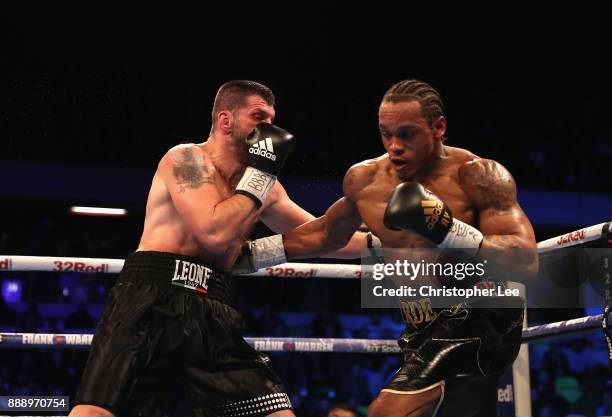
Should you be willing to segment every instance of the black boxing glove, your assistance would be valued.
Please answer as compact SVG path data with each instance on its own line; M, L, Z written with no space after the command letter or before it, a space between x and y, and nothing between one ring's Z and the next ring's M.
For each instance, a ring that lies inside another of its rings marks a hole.
M442 249L451 248L463 249L474 256L480 247L484 237L480 231L472 226L454 218L450 209L441 199L417 182L407 182L399 185L395 188L386 208L383 221L387 228L395 230L409 230L427 239Z
M255 128L246 138L248 149L246 168L245 172L237 186L235 192L252 198L258 208L262 205L271 189L287 158L295 145L295 141L292 134L272 124L260 123Z

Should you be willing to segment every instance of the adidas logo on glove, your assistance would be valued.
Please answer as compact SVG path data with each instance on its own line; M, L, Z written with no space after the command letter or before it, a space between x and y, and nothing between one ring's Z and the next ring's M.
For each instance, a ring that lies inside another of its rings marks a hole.
M276 161L276 156L274 153L271 137L268 137L263 140L261 140L257 143L253 144L249 149L249 153L262 156L273 161Z
M421 203L423 210L427 227L430 230L434 228L440 217L443 213L443 204L441 201L433 200L423 200ZM445 227L449 227L449 216L444 212L444 216L441 222Z

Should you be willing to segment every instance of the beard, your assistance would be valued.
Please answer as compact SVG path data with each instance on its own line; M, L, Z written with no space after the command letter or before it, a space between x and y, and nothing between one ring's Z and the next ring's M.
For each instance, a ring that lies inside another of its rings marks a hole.
M236 146L238 158L242 161L246 160L248 152L248 146L246 142L246 137L250 134L252 130L248 131L240 125L235 120L232 127L232 131L231 135L232 143Z
M232 132L231 136L233 141L237 144L244 144L245 150L246 148L246 144L245 140L247 136L251 131L247 131L240 125L239 125L237 121L234 121L234 123L232 127Z

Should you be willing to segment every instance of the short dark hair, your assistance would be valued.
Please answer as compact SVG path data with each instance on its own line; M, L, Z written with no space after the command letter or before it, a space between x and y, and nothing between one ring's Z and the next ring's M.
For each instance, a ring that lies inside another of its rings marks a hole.
M212 114L212 122L214 127L216 117L220 111L229 111L233 112L243 106L247 97L253 95L257 95L263 98L272 107L275 103L275 98L271 89L264 85L250 80L233 80L223 84L219 89L215 97Z
M420 103L423 114L431 125L439 116L444 116L444 106L439 92L427 83L416 79L408 79L396 83L389 88L383 97L382 102L388 102L395 103L399 102L416 101Z

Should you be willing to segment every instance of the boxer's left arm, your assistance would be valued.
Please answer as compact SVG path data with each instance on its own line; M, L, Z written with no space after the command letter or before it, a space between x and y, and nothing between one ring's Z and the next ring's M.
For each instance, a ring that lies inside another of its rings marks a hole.
M266 206L260 216L261 221L272 230L276 233L282 234L286 234L290 231L302 225L315 219L313 215L301 207L290 199L283 186L277 181L272 192L270 204ZM355 232L345 247L322 255L322 257L327 257L341 259L353 259L358 258L362 255L362 250L367 248L367 234L362 232Z
M481 247L481 254L495 253L496 263L501 266L517 272L522 277L521 281L535 277L538 269L538 261L536 241L532 225L520 206L517 200L515 181L509 171L496 161L484 159L476 159L462 165L459 170L459 181L462 188L470 198L476 212L477 226L484 236Z
M357 256L361 256L361 250L370 246L366 234L357 232L362 223L360 215L354 202L347 197L351 195L352 183L347 177L353 178L352 168L345 177L343 186L345 196L333 204L323 216L301 224L285 235L280 234L252 241L247 241L241 256L234 267L233 272L237 274L245 273L286 262L288 257L292 259L297 259L321 257L336 253L346 247L353 239L365 239L363 243L356 240L359 249L355 251ZM271 210L268 214L263 216L262 221L267 216L278 215L286 201L281 200L281 206ZM280 231L287 225L280 223L271 223L267 217L269 227L275 227ZM372 249L380 247L380 241L371 239ZM297 223L302 220L293 212L294 217L290 216Z
M286 234L279 234L255 240L247 240L243 246L243 252L236 262L232 270L233 274L241 274L254 272L260 269L287 262L287 258L294 259L322 257L340 257L344 249L350 258L361 256L362 249L369 248L367 234L357 231L361 224L361 220L354 206L346 198L342 198L332 205L322 217L303 222L310 214L299 213L302 209L296 205L293 209L286 206L280 209L281 214L285 209L291 220L280 223L276 217L271 221L262 218L280 214L272 209L266 216L260 216L268 226L276 231L285 232L285 226L292 230ZM292 220L296 224L296 228L287 227ZM288 202L282 202L278 209ZM358 249L349 247L357 245Z

